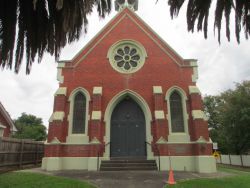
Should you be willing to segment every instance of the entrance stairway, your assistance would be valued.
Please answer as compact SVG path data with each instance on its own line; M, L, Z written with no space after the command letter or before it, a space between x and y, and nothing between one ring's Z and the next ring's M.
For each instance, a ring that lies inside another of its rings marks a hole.
M139 170L143 171L148 170L158 170L157 165L155 160L137 159L131 159L119 158L115 158L117 159L113 159L106 161L105 160L101 162L100 171L116 171Z

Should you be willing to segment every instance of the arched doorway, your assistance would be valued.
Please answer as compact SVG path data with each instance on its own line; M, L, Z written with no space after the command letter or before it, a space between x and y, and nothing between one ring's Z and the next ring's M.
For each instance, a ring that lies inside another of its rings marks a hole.
M111 135L110 140L111 146L110 144L111 149L110 154L111 157L142 157L146 156L146 147L145 149L146 134L145 117L143 112L139 105L130 97L128 96L121 101L117 104L112 113L111 118Z

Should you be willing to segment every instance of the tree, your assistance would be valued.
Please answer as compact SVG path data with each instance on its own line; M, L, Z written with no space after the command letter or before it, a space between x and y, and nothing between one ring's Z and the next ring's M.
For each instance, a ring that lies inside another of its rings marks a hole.
M38 56L38 62L41 62L44 53L47 52L54 56L56 60L59 57L61 49L67 44L79 39L83 27L86 33L88 21L87 16L96 8L100 17L104 17L111 11L111 0L25 0L0 0L0 67L12 69L13 57L15 53L14 68L15 72L18 73L23 57L25 51L26 55L26 73L29 74L32 64L35 60L35 57ZM218 41L220 42L221 21L224 13L226 21L226 36L230 41L230 31L229 27L230 21L230 15L233 9L235 13L235 32L238 43L240 41L240 36L241 28L244 28L245 36L247 40L250 33L250 4L249 0L217 0L215 13L214 28L218 30ZM208 19L210 7L212 0L188 0L187 13L187 19L188 31L192 31L197 23L197 31L204 31L204 37L207 38ZM167 0L170 7L170 13L171 17L177 16L185 1L186 0ZM128 0L129 3L133 3L136 0ZM117 0L121 2L126 0Z
M18 130L14 136L15 138L26 139L33 139L37 141L44 141L46 138L47 137L46 128L43 124L42 119L37 117L33 115L29 115L25 113L21 113L23 114L13 122Z
M242 154L250 149L250 81L245 81L240 84L238 82L234 90L228 90L224 92L218 96L209 96L205 97L204 102L205 106L205 110L209 115L209 126L214 128L210 131L210 135L213 141L218 142L220 148L223 152L228 153Z

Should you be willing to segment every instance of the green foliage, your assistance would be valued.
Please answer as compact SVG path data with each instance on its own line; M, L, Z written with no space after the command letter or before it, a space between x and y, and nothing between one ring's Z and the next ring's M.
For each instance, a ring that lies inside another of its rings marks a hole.
M46 131L46 127L44 126L41 118L37 118L37 117L33 115L29 115L25 113L21 113L23 114L16 120L14 120L15 125L18 130L18 131L14 136L15 138L26 139L32 139L37 141L41 141L45 140L47 135Z
M220 150L224 153L230 153L241 154L249 150L250 146L250 81L245 81L241 84L237 83L235 90L228 90L217 96L206 96L204 99L205 111L209 118L208 122L210 129L210 136L214 142L218 142Z
M9 173L0 175L0 183L1 181L0 187L3 188L32 188L38 187L41 188L75 188L73 187L80 188L93 188L95 187L89 184L78 180L74 180L66 178L49 176L36 173L18 172L11 172L13 173Z

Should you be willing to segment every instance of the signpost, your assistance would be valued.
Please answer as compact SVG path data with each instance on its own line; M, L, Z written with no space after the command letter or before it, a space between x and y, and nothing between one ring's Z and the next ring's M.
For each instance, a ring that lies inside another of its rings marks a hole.
M214 142L213 145L213 150L214 150L213 155L217 160L220 156L219 152L217 151L218 149L218 143Z

